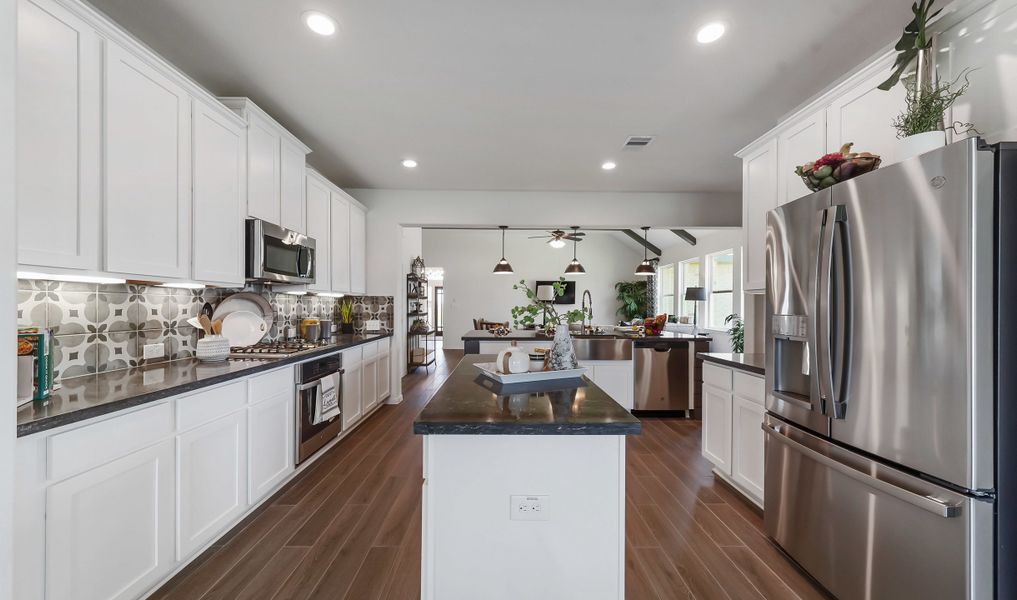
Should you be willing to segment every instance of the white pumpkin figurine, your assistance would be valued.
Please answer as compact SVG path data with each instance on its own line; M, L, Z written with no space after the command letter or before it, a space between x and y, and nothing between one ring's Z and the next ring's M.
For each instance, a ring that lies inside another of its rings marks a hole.
M497 356L496 365L498 371L504 374L516 374L529 372L529 355L519 347L512 346L502 350Z

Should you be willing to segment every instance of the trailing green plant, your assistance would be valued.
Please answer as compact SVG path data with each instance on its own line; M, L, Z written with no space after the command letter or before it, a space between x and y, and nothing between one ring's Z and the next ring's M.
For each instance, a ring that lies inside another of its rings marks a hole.
M732 349L734 353L744 353L744 322L738 313L732 313L725 318L725 325L731 324L727 331L732 345Z
M592 313L581 308L559 313L552 303L539 300L535 292L526 285L525 280L520 280L518 284L513 284L513 289L523 291L528 301L528 304L512 307L511 312L514 327L533 327L536 323L536 318L541 315L545 315L545 327L550 329L559 324L570 324L581 321L586 317L592 318ZM557 281L552 283L555 297L563 296L565 291L565 280L563 276Z
M648 300L647 296L648 284L646 280L641 281L627 282L628 281L617 282L614 287L617 293L617 300L622 304L615 312L622 316L627 322L633 319L645 317L647 312Z
M950 82L930 84L921 90L917 89L917 81L913 78L907 78L904 83L907 90L905 109L891 123L897 131L897 137L902 138L923 133L943 130L943 117L947 110L968 90L970 83L968 76L971 70L965 69L957 78ZM956 121L946 129L952 129L955 133L962 134L970 132L978 133L973 124L960 121Z
M930 14L934 0L921 0L913 3L912 10L914 17L905 27L901 37L894 48L898 53L889 78L877 87L881 90L887 91L897 84L903 74L915 61L921 51L929 49L932 44L932 39L927 32L928 23L941 12L941 9Z

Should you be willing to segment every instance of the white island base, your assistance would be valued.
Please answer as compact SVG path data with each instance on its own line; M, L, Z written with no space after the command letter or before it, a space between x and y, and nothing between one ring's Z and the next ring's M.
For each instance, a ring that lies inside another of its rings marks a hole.
M504 600L624 599L625 485L625 435L424 435L423 487L422 600Z

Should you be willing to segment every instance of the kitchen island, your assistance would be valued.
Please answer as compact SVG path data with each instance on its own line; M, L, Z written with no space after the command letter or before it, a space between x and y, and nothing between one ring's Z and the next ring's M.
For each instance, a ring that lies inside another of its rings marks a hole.
M492 355L471 355L464 358L414 421L414 433L424 435L423 491L422 599L463 599L556 598L617 599L624 598L625 436L640 434L641 423L588 378L563 380L554 383L501 385L481 375L474 363L494 360Z

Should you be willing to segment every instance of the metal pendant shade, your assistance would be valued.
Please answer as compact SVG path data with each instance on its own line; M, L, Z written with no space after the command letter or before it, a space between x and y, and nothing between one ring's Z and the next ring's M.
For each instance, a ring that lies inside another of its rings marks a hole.
M500 226L502 234L502 257L497 263L493 270L493 274L512 274L515 272L505 257L505 233L507 229L507 226Z
M647 253L647 247L645 242L647 242L647 234L650 227L644 226L642 228L644 232L644 259L636 268L634 274L638 276L651 276L655 274L655 270L652 263L648 258Z
M569 263L564 271L565 274L570 275L580 275L586 273L585 269L578 260L576 255L578 239L578 237L574 234L578 232L578 226L572 226L573 232L574 254L573 258Z

